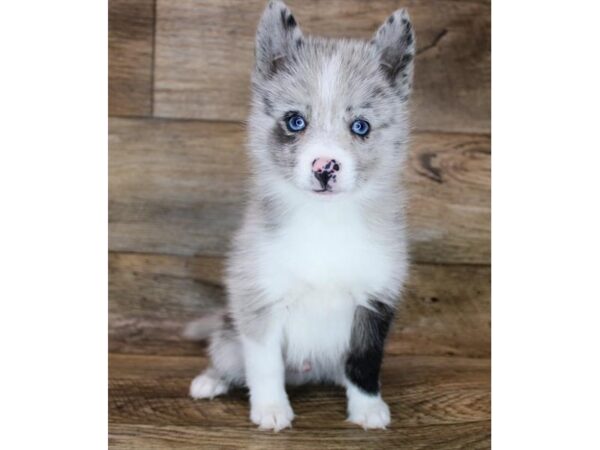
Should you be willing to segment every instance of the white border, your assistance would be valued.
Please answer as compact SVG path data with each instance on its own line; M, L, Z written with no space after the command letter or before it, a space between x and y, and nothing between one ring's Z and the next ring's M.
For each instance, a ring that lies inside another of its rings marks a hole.
M0 342L2 347L0 406L3 416L0 437L0 447L8 449L101 449L107 446L107 63L107 3L103 1L73 1L51 1L3 2L0 8L0 154L1 238L2 264L0 275Z
M0 337L2 361L0 403L4 419L0 439L2 448L105 449L107 441L106 343L107 317L107 88L107 2L71 1L3 2L0 12L0 172L1 226ZM495 449L595 448L599 445L595 427L599 415L598 322L600 297L595 285L599 264L599 140L597 131L600 77L598 66L598 2L570 2L494 0L493 5L493 439Z
M598 136L600 72L598 62L600 42L598 38L599 2L506 1L494 0L493 5L493 221L493 445L498 449L570 449L599 448L600 442L595 427L599 419L599 309L600 295L594 285L598 270L600 187L598 181L600 144Z

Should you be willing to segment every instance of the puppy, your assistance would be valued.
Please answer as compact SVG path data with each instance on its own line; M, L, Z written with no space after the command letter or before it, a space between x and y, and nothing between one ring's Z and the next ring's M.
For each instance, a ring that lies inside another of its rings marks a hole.
M390 422L390 409L381 397L379 377L384 344L407 272L408 264L401 170L406 157L409 132L407 105L412 82L415 40L409 16L404 10L397 11L382 24L371 41L328 39L303 35L291 11L280 1L270 1L262 16L256 36L255 67L252 77L253 96L248 126L251 173L249 198L242 226L234 238L226 272L228 306L210 337L211 366L192 381L190 395L194 398L209 398L226 393L231 386L248 386L250 394L250 419L262 429L278 430L291 426L294 416L284 385L327 381L344 387L348 396L348 420L365 428L385 428Z

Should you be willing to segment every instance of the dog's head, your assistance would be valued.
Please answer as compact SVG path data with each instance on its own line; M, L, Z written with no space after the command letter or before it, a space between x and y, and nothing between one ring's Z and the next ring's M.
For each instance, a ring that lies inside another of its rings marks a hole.
M281 1L271 1L263 13L256 36L256 63L253 75L253 98L249 126L250 145L259 177L265 177L266 182L281 183L308 192L320 194L351 193L370 188L386 187L395 178L405 155L408 135L408 118L407 103L411 89L415 46L414 34L408 14L403 10L397 11L386 20L369 42L354 40L336 40L304 36L290 10Z

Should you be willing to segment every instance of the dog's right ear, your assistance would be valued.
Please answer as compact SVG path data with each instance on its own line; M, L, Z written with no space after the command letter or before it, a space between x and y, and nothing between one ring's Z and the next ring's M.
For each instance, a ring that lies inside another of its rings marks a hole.
M282 1L271 0L268 4L264 11L257 29L255 54L256 60L256 69L259 74L266 78L270 77L285 66L286 59L290 57L296 48L302 46L302 33L294 17L288 7Z
M371 42L380 54L380 67L384 74L391 84L403 98L407 98L411 90L413 73L414 61L416 50L415 36L410 18L406 10L402 9L397 11L388 18L378 30Z

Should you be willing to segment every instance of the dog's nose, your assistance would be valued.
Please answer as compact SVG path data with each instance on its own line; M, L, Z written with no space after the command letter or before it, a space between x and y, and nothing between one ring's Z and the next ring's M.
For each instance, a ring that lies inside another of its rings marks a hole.
M334 159L325 158L321 157L314 160L312 164L312 168L313 172L336 172L340 170L340 164Z
M312 170L315 177L319 182L323 190L330 190L329 183L330 181L334 183L336 182L337 174L340 170L340 164L334 159L320 157L314 160L312 164Z

